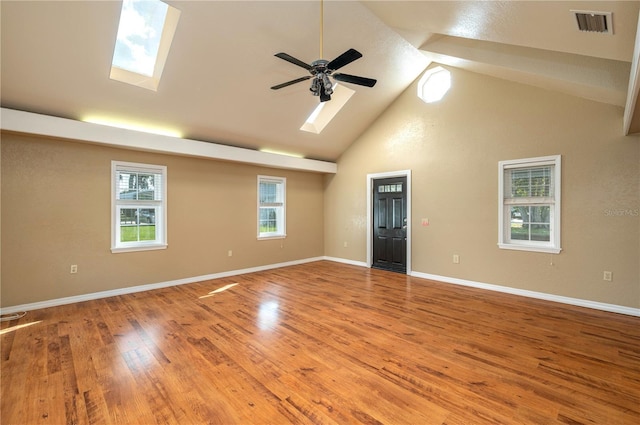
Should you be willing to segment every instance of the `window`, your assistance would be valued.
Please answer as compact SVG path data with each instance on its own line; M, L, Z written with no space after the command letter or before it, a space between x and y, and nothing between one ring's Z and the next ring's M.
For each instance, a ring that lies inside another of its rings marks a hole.
M181 12L177 9L158 0L123 0L112 63L110 78L116 80L148 89L157 91L162 72L166 62Z
M503 249L510 249L556 253L561 252L560 241L560 204L561 156L552 156L499 162L499 191L501 200L499 204L499 247Z
M449 90L451 86L451 76L449 71L439 66L428 70L427 70L418 83L418 96L426 103L433 103L442 99Z
M285 218L286 210L285 206L286 184L286 178L263 176L258 176L258 238L282 238L286 236L286 222Z
M117 252L156 249L166 249L166 166L161 166L112 161L112 252Z

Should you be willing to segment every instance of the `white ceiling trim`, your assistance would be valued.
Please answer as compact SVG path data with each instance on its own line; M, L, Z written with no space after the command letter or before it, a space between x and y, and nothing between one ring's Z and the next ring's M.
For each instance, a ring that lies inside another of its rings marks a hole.
M267 167L333 174L337 172L337 163L288 156L194 140L153 134L44 115L4 108L0 109L0 129L8 131L73 140L120 148L236 162Z
M566 53L562 53L526 47L440 35L432 38L419 48L434 61L517 82L536 86L546 89L553 89L571 95L618 106L624 106L630 65L626 62Z
M638 100L638 96L640 89L640 68L639 64L640 58L640 13L636 33L635 45L633 55L630 75L623 122L623 127L624 135L628 135L631 133L638 133L640 130L640 111L637 107Z

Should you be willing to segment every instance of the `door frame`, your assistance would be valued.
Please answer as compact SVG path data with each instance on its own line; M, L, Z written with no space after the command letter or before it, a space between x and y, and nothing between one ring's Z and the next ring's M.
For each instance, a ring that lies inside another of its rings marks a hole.
M372 264L373 244L373 198L372 194L373 186L373 181L377 179L400 177L406 177L407 181L406 195L407 197L407 214L406 245L406 274L411 275L411 235L412 231L411 208L411 170L406 170L367 174L367 247L366 262L367 268L371 268Z

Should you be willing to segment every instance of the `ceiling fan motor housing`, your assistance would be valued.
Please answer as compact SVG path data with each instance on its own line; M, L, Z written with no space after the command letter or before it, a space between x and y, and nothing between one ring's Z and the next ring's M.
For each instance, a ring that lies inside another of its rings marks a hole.
M321 98L325 98L326 96L330 96L333 92L333 86L329 78L328 78L332 71L328 67L329 61L323 59L319 59L311 63L311 68L309 71L314 77L311 84L310 90L314 96L321 96Z
M312 62L311 67L312 65L312 69L310 71L314 76L318 73L326 73L330 74L331 70L330 71L327 67L329 61L323 59L319 59L317 60Z

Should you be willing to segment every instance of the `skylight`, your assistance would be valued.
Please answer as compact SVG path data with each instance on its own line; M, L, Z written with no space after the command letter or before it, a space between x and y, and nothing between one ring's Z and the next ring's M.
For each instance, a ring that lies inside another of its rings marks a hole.
M335 116L347 102L356 91L336 83L333 88L333 93L331 96L331 101L323 102L319 103L318 105L300 129L303 131L319 134L324 128Z
M180 15L180 11L158 0L123 0L120 19L112 63L110 78L116 80L152 90L157 90L162 73L174 35Z

